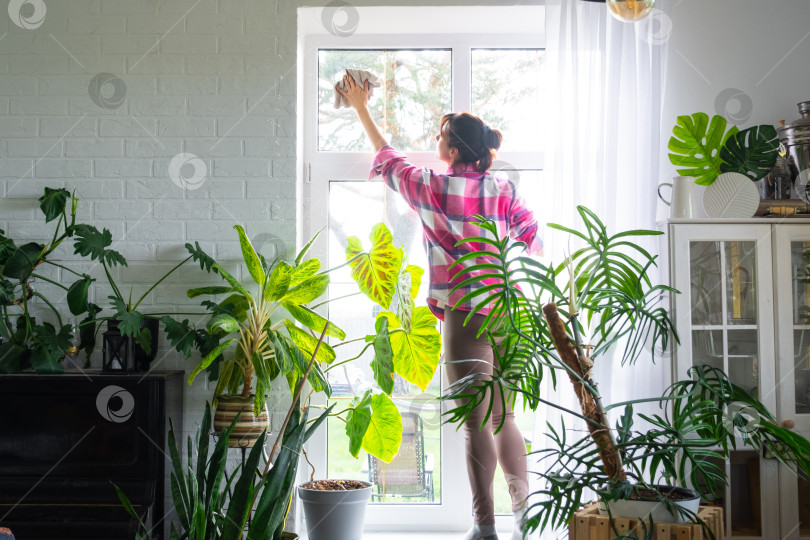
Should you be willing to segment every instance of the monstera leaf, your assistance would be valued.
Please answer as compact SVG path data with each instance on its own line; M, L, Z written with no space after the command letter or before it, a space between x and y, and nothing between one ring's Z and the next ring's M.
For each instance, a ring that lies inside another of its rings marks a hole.
M386 394L372 395L370 389L361 397L356 397L350 406L350 410L347 416L346 432L350 441L350 452L354 457L358 457L360 448L386 462L391 462L398 452L402 441L402 425L401 416L396 406Z
M669 158L672 164L678 167L677 172L682 175L694 177L697 184L710 185L721 172L722 159L720 153L728 138L738 133L738 128L733 126L726 132L726 121L722 116L714 115L709 122L709 117L704 113L697 113L690 116L679 116L668 145L669 152Z
M364 252L360 240L356 237L349 237L346 252L346 257L352 269L351 275L363 293L387 311L390 306L397 286L403 254L402 250L393 246L391 232L383 223L379 223L372 230L370 237L372 244L370 252Z
M432 379L439 363L441 344L441 338L436 327L437 319L426 306L414 308L410 331L405 332L395 314L388 312L379 313L378 318L387 317L391 344L393 350L394 370L407 381L417 386L424 391Z
M779 139L775 128L770 125L760 125L743 130L728 139L720 153L722 161L721 172L738 172L746 175L753 181L759 180L768 174L776 162Z

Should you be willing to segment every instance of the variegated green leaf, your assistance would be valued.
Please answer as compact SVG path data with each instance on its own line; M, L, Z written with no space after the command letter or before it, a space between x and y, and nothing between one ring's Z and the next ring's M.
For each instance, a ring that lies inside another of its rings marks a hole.
M294 287L310 278L311 277L317 274L321 267L321 262L317 259L310 259L294 267L290 283L290 287Z
M260 259L253 247L243 228L239 225L233 226L238 232L242 254L246 265L251 276L257 284L261 287L265 286L266 275Z
M276 301L283 297L287 292L289 288L293 271L293 267L281 260L275 267L272 272L267 286L264 292L264 299L268 301Z
M288 320L285 321L286 326L292 340L301 350L304 354L310 357L313 353L318 342L318 338L314 337L308 333L295 326L295 324ZM335 359L336 355L334 349L324 342L322 342L316 356L316 361L329 364Z
M367 390L364 395L355 397L351 403L346 418L346 422L345 431L349 439L349 452L356 459L363 444L363 439L368 429L371 420L372 412L371 402L372 402L371 390Z
M241 294L252 301L252 296L248 290L244 288L238 280L225 270L222 266L218 264L214 264L212 268L219 272L222 277L228 282L235 291Z
M349 237L346 252L346 258L351 261L350 266L352 270L351 275L363 293L386 310L390 309L391 304L397 285L403 254L402 250L394 247L392 243L392 235L386 226L380 222L373 229L370 236L372 246L370 252L364 252L360 240L356 237Z
M191 384L196 376L198 374L205 369L222 353L236 340L234 339L230 339L220 344L203 359L188 377L188 383Z
M401 331L401 324L393 313L387 312L380 313L378 317L387 317L389 324L390 337L394 355L394 371L408 381L424 391L432 379L439 362L441 347L441 340L439 332L436 328L437 319L426 306L414 308L411 330L410 332Z
M228 333L238 331L240 324L236 319L229 315L225 314L218 314L211 318L211 319L206 326L207 332L215 332L218 330Z
M318 298L325 293L328 287L330 280L329 275L321 274L310 278L296 286L289 289L285 295L279 301L279 302L299 305L308 303Z
M305 306L300 306L283 302L283 307L298 321L308 328L320 335L323 330L326 323L327 319ZM334 337L342 341L346 336L345 332L336 325L330 321L326 336Z

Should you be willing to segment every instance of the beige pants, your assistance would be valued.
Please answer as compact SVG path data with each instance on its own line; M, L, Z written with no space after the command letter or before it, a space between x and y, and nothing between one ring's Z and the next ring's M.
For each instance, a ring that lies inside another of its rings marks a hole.
M508 484L514 512L522 507L528 495L528 487L526 465L526 449L523 437L515 423L513 409L503 410L500 390L495 386L497 394L493 404L492 413L486 424L481 428L489 403L489 395L476 408L464 424L467 468L473 499L473 507L476 524L494 524L493 484L496 466L499 462ZM462 325L469 312L445 310L445 323L443 329L443 337L445 361L472 360L458 363L445 363L449 385L471 374L480 373L491 376L496 359L489 342L484 335L476 339L476 334L484 319L482 315L475 315L467 326ZM499 425L503 417L504 422L499 432L493 435L493 429ZM464 401L456 400L458 406Z

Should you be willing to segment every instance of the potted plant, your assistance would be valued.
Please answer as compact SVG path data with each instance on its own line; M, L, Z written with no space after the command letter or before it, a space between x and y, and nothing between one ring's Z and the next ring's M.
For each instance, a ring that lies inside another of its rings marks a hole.
M37 289L37 283L47 283L64 291L71 314L75 316L87 315L90 320L99 312L98 307L88 301L88 289L93 278L76 272L53 259L52 254L65 240L73 237L82 225L76 223L77 198L64 189L53 189L45 187L43 196L39 198L39 206L45 217L46 223L54 222L54 231L50 243L29 242L19 246L0 229L0 265L2 272L0 279L0 373L11 373L31 368L38 373L61 373L65 368L60 362L73 344L73 328L49 299ZM31 301L35 298L44 303L56 318L56 326L46 321L39 323L31 313ZM48 266L58 268L79 278L72 285L67 286L43 274L42 269ZM92 332L81 331L79 348L92 351L94 337Z
M285 519L289 511L298 463L298 456L303 445L328 415L331 409L324 412L308 426L308 409L301 407L301 393L306 380L301 378L284 421L269 455L265 457L264 452L267 430L262 432L244 462L228 477L226 472L229 442L240 420L238 413L221 433L209 457L212 422L211 408L207 402L200 428L197 432L195 448L189 435L187 445L188 450L185 466L173 426L169 429L169 448L172 465L171 480L173 500L179 521L179 526L172 521L170 538L193 540L241 540L245 530L247 539L294 539L298 536L283 531ZM114 485L118 496L126 510L139 525L135 540L148 540L152 535L124 493ZM315 362L311 357L308 368Z
M116 266L127 267L127 261L120 253L110 248L113 237L108 229L99 230L91 225L81 224L74 227L75 242L74 247L75 252L100 263L113 293L108 297L114 315L98 318L93 316L102 310L91 303L92 316L80 323L82 333L92 337L89 352L95 343L98 322L106 320L104 370L146 371L156 355L160 320L165 324L167 335L178 330L180 323L169 314L155 313L143 313L139 308L144 299L172 274L191 259L197 260L204 267L213 263L198 245L185 244L189 255L165 273L137 299L133 299L132 288L126 293L114 278L111 270ZM85 290L94 279L84 276ZM105 350L109 346L113 350Z
M346 333L310 307L326 293L332 269L321 271L321 261L305 258L314 238L298 253L292 265L280 260L271 265L256 253L243 229L236 225L246 269L259 290L251 292L217 263L211 265L209 271L217 272L227 282L225 286L190 289L188 296L228 294L221 302L202 302L212 313L205 330L217 344L202 359L189 378L189 383L204 369L216 383L215 398L217 402L236 400L243 415L260 414L267 392L278 377L283 376L292 392L304 375L314 391L332 395L325 371L353 359L338 359L336 348L317 339L321 332L342 344L346 339ZM359 239L350 237L347 252L347 262L360 291L385 309L376 318L374 332L360 338L373 353L371 367L381 392L366 391L340 413L346 422L350 453L357 458L361 448L385 461L394 459L402 439L402 425L399 411L389 397L393 391L395 373L424 390L431 379L439 363L440 341L435 319L426 307L413 307L413 301L418 291L421 269L406 263L402 249L393 246L391 232L379 223L371 232L372 247L365 252ZM366 482L359 496L364 505L371 493ZM316 361L307 372L306 358L313 356Z
M583 245L558 265L546 265L528 257L512 255L520 247L498 237L494 224L477 215L483 238L468 239L487 245L461 258L458 264L477 260L469 269L488 271L484 276L469 277L459 287L486 279L489 286L477 289L462 299L493 308L485 326L491 337L504 339L498 368L491 378L473 377L458 382L444 399L470 398L448 413L451 421L461 421L469 415L474 405L488 399L486 392L496 385L505 393L512 392L534 411L541 403L585 422L588 432L581 436L566 431L566 424L550 426L549 447L532 453L545 463L537 472L542 486L533 495L527 529L563 527L585 502L590 489L596 489L611 517L619 513L649 519L649 509L619 510L615 503L645 499L666 510L668 521L697 520L696 511L675 505L688 483L691 499L716 495L726 484L725 470L709 458L724 459L736 445L749 444L763 449L796 471L810 472L810 442L776 424L773 416L758 400L731 382L723 371L707 366L694 366L688 380L675 381L662 396L605 404L591 369L609 354L616 354L623 363L633 364L645 350L665 349L671 337L678 338L667 310L659 304L664 295L678 292L664 285L652 285L647 273L657 259L632 241L634 237L661 234L655 231L637 230L610 235L597 216L584 207L578 207L586 232L550 224L552 228L575 236ZM581 409L569 409L547 400L539 391L541 380L558 372L568 375ZM634 404L657 402L663 412L652 415L636 414ZM608 411L622 412L614 426L608 421ZM625 534L613 524L613 535ZM641 429L635 427L641 419L648 425Z

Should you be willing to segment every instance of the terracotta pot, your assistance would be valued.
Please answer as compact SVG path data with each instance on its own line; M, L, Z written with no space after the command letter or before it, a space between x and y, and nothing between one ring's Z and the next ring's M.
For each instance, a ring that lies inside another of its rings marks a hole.
M224 395L217 398L218 402L214 417L214 429L217 434L224 432L230 425L235 417L239 414L239 419L231 434L228 445L232 448L249 448L253 446L260 435L269 426L267 405L258 416L254 416L254 395L244 399L241 395Z

